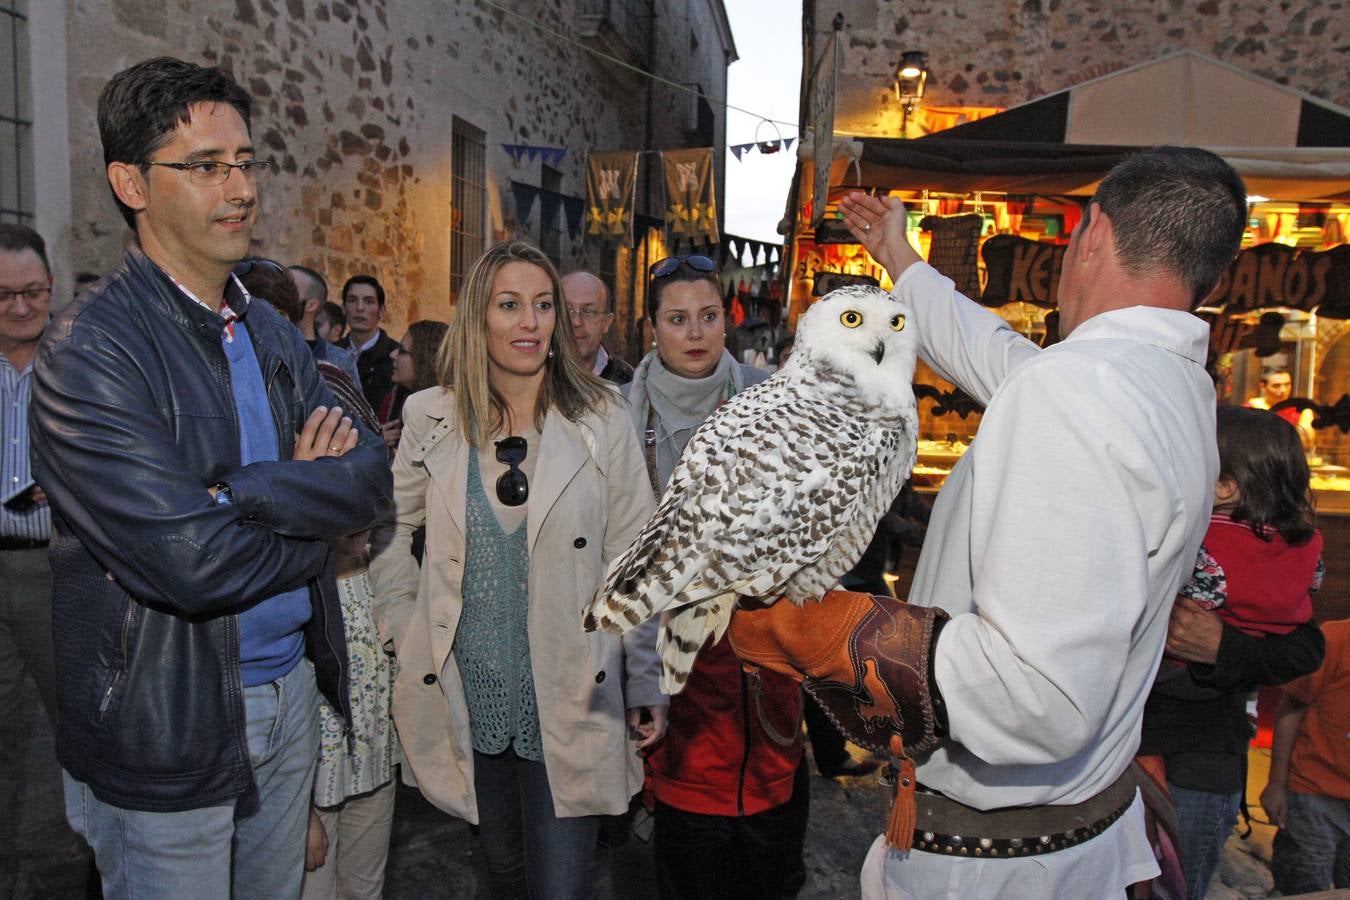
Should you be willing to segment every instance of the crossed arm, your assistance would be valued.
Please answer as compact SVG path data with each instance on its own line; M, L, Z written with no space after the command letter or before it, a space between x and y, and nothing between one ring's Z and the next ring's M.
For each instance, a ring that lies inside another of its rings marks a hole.
M322 571L330 539L370 526L389 505L388 473L378 435L346 431L327 417L335 403L311 363L295 376L311 418L324 406L323 418L305 427L294 460L248 465L209 480L229 483L235 503L217 505L208 484L188 469L169 426L149 398L153 391L140 366L111 336L76 330L59 342L42 348L35 369L36 381L30 413L32 451L36 474L64 522L102 567L132 595L186 615L218 613L302 585ZM318 446L338 447L341 453L330 450L315 459Z

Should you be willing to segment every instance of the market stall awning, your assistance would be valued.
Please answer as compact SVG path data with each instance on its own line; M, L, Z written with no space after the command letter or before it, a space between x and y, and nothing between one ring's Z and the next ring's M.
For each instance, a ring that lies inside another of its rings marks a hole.
M1084 83L991 116L916 140L865 138L861 164L863 183L895 189L924 189L965 193L977 191L1089 195L1108 169L1133 149L1162 143L1208 147L1230 161L1246 181L1250 192L1275 199L1306 200L1350 199L1350 111L1199 54L1186 50Z

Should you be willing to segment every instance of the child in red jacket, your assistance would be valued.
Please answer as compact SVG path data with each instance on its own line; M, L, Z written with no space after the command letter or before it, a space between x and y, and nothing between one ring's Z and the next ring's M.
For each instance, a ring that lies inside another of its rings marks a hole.
M1217 437L1220 467L1211 522L1199 552L1195 572L1179 593L1177 602L1214 610L1222 621L1247 634L1257 636L1287 635L1312 618L1312 594L1320 587L1322 538L1314 526L1307 465L1296 429L1282 418L1263 410L1228 406L1217 409ZM1175 806L1180 863L1164 868L1176 893L1202 897L1218 863L1223 840L1233 827L1242 795L1241 784L1247 738L1244 699L1246 688L1221 690L1196 678L1184 662L1163 662L1144 713L1141 752L1165 782Z
M1309 471L1297 431L1282 418L1265 411L1238 407L1220 407L1216 418L1220 467L1211 522L1199 552L1194 574L1178 594L1218 613L1221 619L1250 635L1286 634L1312 618L1312 595L1321 587L1323 537L1315 527L1309 489Z

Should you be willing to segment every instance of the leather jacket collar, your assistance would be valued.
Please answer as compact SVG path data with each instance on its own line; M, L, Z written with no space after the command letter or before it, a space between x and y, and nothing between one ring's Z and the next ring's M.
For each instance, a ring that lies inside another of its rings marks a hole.
M129 275L146 287L154 288L143 293L144 303L187 331L213 334L218 341L225 324L225 319L185 293L165 271L145 254L137 242L126 249L125 260ZM252 299L232 274L225 285L224 299L239 320L246 320Z

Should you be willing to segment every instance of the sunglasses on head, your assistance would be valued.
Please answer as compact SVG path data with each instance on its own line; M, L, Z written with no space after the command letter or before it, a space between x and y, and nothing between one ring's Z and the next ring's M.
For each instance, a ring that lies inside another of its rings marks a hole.
M496 450L496 460L509 466L508 470L498 478L495 487L498 500L505 506L512 507L522 505L528 500L529 494L528 478L519 467L526 457L528 450L527 440L523 437L513 436L495 442Z
M674 274L683 264L700 273L714 273L717 269L717 264L711 258L701 255L689 255L668 257L657 261L649 267L649 276L653 278L661 278Z

